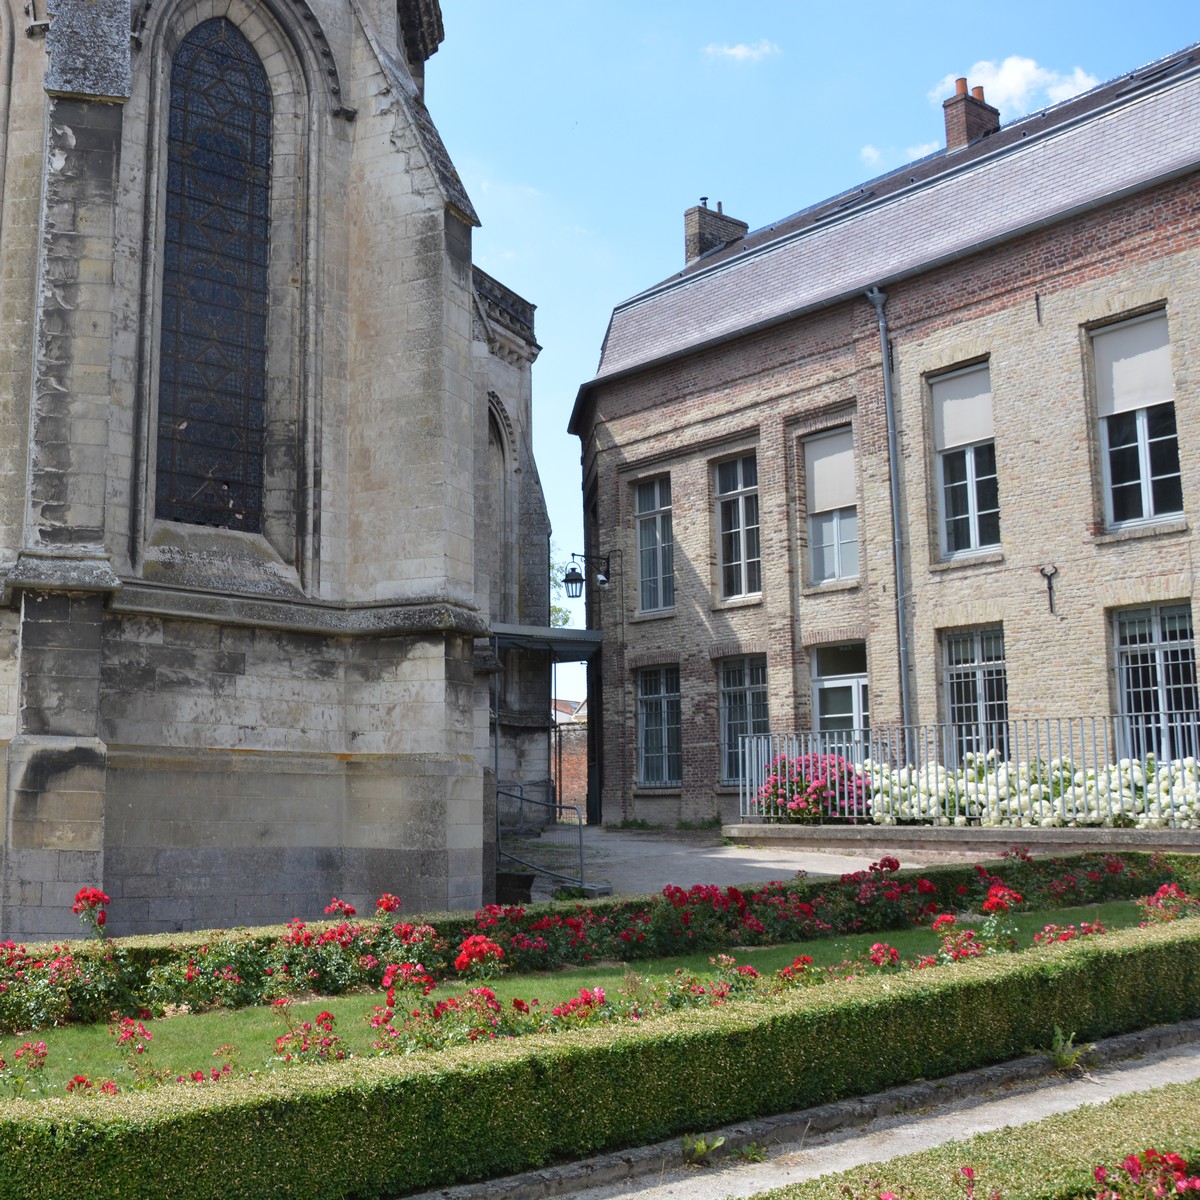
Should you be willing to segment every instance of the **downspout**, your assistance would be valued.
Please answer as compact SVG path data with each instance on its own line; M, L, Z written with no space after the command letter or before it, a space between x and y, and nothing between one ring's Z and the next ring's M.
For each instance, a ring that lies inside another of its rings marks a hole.
M497 669L493 671L492 686L493 726L493 750L494 788L498 791L500 780L499 776L500 756L500 677L501 673L498 644L498 636L493 632L491 639L494 659L496 659Z
M895 579L896 616L902 721L905 728L905 744L908 740L908 730L913 726L909 662L909 635L904 588L903 535L900 503L899 464L893 383L887 318L885 312L887 296L878 286L873 286L864 294L876 311L879 326L885 403Z

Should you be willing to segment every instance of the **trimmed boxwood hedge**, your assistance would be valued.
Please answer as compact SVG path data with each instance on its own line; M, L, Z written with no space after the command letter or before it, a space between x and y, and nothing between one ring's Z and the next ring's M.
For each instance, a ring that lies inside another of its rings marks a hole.
M877 1195L864 1187L864 1181L876 1182L909 1200L936 1200L963 1195L962 1166L974 1168L977 1197L985 1197L998 1187L1003 1200L1071 1200L1096 1193L1093 1170L1098 1164L1112 1168L1130 1155L1152 1148L1181 1154L1194 1173L1200 1166L1200 1079L1125 1096L1097 1105L1089 1105L1024 1125L986 1133L880 1163L872 1163L758 1194L753 1200L845 1200L847 1187L857 1197Z
M932 1078L1018 1056L1031 1046L1048 1044L1054 1024L1073 1030L1081 1041L1200 1015L1200 922L1183 922L939 968L807 989L776 1005L745 1004L676 1014L646 1025L599 1027L395 1059L357 1059L333 1067L302 1066L210 1088L168 1087L113 1096L0 1103L0 1141L6 1148L0 1200L115 1200L209 1200L370 1197L507 1174L563 1158L658 1140L678 1133L877 1091L917 1078ZM563 1121L565 1111L584 1114L578 1121Z

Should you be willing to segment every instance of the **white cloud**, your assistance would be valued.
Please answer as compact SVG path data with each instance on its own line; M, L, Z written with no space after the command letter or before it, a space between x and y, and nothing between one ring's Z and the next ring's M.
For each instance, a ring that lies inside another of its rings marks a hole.
M704 53L710 58L725 58L740 62L757 62L769 56L780 53L780 47L775 43L765 38L753 44L741 43L732 45L724 44L710 44L704 48Z
M1057 103L1096 86L1099 80L1077 66L1067 75L1042 66L1030 58L1013 55L998 63L986 60L975 63L966 74L971 87L983 85L986 101L999 109L1004 120L1010 120L1051 103ZM940 104L954 94L956 75L949 74L927 93L932 103Z
M1077 66L1070 76L1060 76L1057 82L1047 86L1046 91L1050 100L1055 103L1065 100L1097 86L1098 80Z
M867 165L874 165L878 163L881 157L881 152L871 144L867 144L862 147L860 151L860 156Z
M914 161L925 157L942 148L942 143L937 140L907 147L904 151L907 161Z

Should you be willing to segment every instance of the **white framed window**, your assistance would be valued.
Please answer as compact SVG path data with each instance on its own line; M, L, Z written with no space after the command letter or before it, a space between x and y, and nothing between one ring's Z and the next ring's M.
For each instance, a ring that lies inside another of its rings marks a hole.
M809 578L812 583L818 584L833 580L858 578L859 558L855 471L852 428L847 427L805 439L804 452L809 544Z
M1191 608L1187 603L1117 611L1114 615L1119 713L1124 752L1130 757L1145 758L1149 753L1164 761L1196 755L1200 742L1197 732L1199 699Z
M756 457L752 454L716 465L721 583L721 596L725 599L761 593L761 576L758 487Z
M639 671L637 677L637 779L640 786L653 787L681 786L682 780L680 681L679 668L675 666L660 666Z
M641 612L651 612L674 607L675 599L673 561L673 539L670 477L665 476L637 484L635 498L635 510L638 545L639 607Z
M1106 523L1111 528L1150 523L1183 512L1179 453L1166 312L1159 312L1091 332L1100 432Z
M866 645L862 642L817 647L812 651L813 721L815 731L822 736L827 751L852 756L860 749L870 729L869 698Z
M998 546L1000 542L999 503L989 366L983 363L935 377L930 381L938 475L939 515L942 555L948 557Z
M948 631L943 635L946 718L954 754L959 762L967 752L984 753L993 749L1006 756L1008 743L1007 683L1003 628Z
M767 689L767 662L765 656L747 656L720 660L718 666L720 730L721 776L723 783L736 783L742 776L740 741L741 736L766 734L770 731Z

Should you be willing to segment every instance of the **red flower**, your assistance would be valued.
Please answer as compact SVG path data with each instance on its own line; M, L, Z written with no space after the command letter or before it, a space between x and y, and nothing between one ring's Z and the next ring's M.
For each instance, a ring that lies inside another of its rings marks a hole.
M1002 884L996 883L990 887L987 898L982 905L983 911L988 913L1003 914L1008 912L1010 907L1023 901L1023 897L1018 893Z
M94 909L106 906L111 903L110 897L98 888L84 887L77 892L71 912L78 915L89 909Z
M330 903L324 910L326 914L342 915L348 917L356 915L356 909L351 905L346 902L339 900L336 896L331 899Z
M402 904L401 900L396 896L390 893L385 892L376 900L376 909L378 913L391 913L397 911L401 908Z

